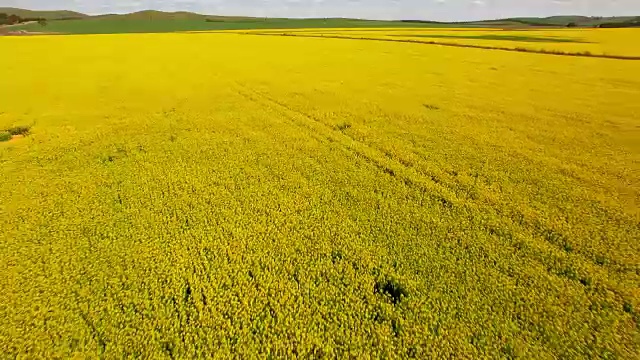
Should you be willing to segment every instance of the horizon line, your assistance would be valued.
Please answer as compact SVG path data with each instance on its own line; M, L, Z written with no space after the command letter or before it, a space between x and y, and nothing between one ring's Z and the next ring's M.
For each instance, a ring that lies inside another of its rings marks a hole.
M0 9L12 9L36 12L73 12L87 17L128 15L153 11L168 14L182 13L198 15L200 16L223 17L253 18L260 19L289 19L304 20L337 19L357 20L366 21L416 21L436 23L466 23L507 20L520 19L547 19L557 17L581 17L593 19L602 18L635 17L640 17L639 15L623 15L601 16L570 14L560 14L545 16L516 16L500 18L489 18L470 20L451 20L447 21L426 19L413 19L409 18L399 19L393 19L391 18L383 19L348 17L336 16L324 17L290 17L268 16L230 15L208 14L184 10L179 10L171 11L154 9L150 8L142 10L127 12L93 13L85 13L78 11L65 9L47 10L36 10L7 6L0 6Z

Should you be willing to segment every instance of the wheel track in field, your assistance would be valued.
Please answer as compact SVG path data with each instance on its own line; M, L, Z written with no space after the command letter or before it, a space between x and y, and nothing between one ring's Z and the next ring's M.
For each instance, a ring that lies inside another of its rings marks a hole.
M514 217L523 216L522 212L513 215L508 209L495 208L467 196L462 196L431 174L422 174L400 159L382 150L355 139L342 131L330 126L318 119L279 101L266 94L243 85L235 83L239 94L252 102L260 104L280 113L294 126L305 129L308 134L321 142L337 143L344 151L376 168L382 172L417 190L435 206L440 206L443 211L462 209L458 213L481 227L485 232L496 236L501 246L510 246L520 256L526 257L534 261L551 275L559 277L565 276L562 269L549 269L548 259L558 259L560 255L554 255L552 251L537 244L538 240L548 244L566 257L576 258L581 262L596 263L592 255L578 252L569 253L564 247L563 243L550 239L548 235L556 233L551 227L536 219L532 221L524 220L516 223L512 221ZM596 274L588 273L586 278L601 278L603 285L623 300L631 297L625 289L618 289L617 283L611 283L606 276L593 276ZM522 230L521 237L526 239L531 251L529 254L521 252L521 241L514 235L513 227ZM472 215L479 210L494 214L498 221L492 223ZM508 276L510 270L500 268L501 272ZM582 282L585 278L573 279ZM607 274L609 269L603 269Z
M338 130L307 114L293 108L260 92L238 85L246 92L240 94L249 100L260 103L261 102L286 116L295 126L302 127L308 130L312 137L324 142L337 143L345 150L350 153L356 158L361 159L383 172L394 177L408 185L418 188L424 193L428 191L434 191L440 193L449 191L441 191L448 188L436 182L432 181L433 184L428 184L406 173L410 167L395 159L383 151L377 148L357 140L343 132ZM455 195L446 196L442 195L436 199L451 204Z
M108 340L103 332L96 327L95 321L90 318L88 313L83 310L80 305L82 296L76 290L72 290L71 294L73 295L75 301L74 304L73 309L80 318L85 326L89 329L89 333L92 339L97 343L99 355L99 358L103 359L108 345Z
M559 51L518 47L513 48L481 45L466 44L449 42L435 41L429 41L410 39L396 39L384 38L362 37L357 37L346 35L328 35L306 34L295 33L286 31L288 32L235 32L241 35L268 36L281 36L307 38L334 39L367 41L390 42L440 46L464 48L523 53L556 56L592 58L633 61L640 61L640 56L600 54L595 54L588 52L565 52Z

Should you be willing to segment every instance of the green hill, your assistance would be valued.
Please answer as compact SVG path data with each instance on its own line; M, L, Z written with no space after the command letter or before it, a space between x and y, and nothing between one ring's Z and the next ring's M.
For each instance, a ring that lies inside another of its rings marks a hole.
M208 17L205 15L188 12L167 12L152 10L147 10L126 14L110 14L94 16L91 18L106 20L104 19L113 20L203 20Z
M207 15L190 12L181 11L177 12L168 12L153 10L146 10L137 12L125 14L109 14L93 16L93 19L126 21L135 20L151 20L156 21L175 20L179 21L192 20L200 21L205 20L209 20L213 22L218 21L260 21L264 22L265 18L250 17L244 16L229 16ZM289 20L282 18L267 18L266 21Z
M90 17L88 15L72 11L63 10L47 11L28 10L16 8L6 7L0 7L0 13L5 13L9 15L16 15L22 18L43 18L48 20L71 19L78 19Z

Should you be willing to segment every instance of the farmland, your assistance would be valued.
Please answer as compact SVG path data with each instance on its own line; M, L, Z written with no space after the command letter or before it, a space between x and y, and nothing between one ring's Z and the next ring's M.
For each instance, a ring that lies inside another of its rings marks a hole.
M56 20L50 21L44 26L37 24L28 24L20 27L25 31L62 33L63 34L104 34L127 33L160 33L182 31L240 30L259 29L341 28L379 28L383 27L406 28L426 27L433 28L451 27L451 24L441 23L411 23L399 21L383 21L337 18L323 18L301 19L208 16L198 14L181 12L175 13L169 13L154 11L145 11L131 14L119 15L107 15L64 20Z
M96 17L98 18L52 21L45 27L35 24L25 25L23 29L29 31L43 31L70 34L103 34L126 33L158 33L182 31L228 30L241 29L271 29L304 28L342 28L347 27L364 28L380 26L391 27L404 26L414 28L416 24L348 19L270 19L240 18L222 19L214 21L207 21L203 18L199 19L188 18L168 19L156 19L150 20L126 17Z
M257 30L243 32L248 34L263 35L283 35L305 37L317 37L340 38L358 40L371 40L409 42L483 48L490 49L502 49L559 54L572 54L590 56L618 57L640 59L640 43L633 41L638 34L638 29L554 29L536 30L488 28L479 29L463 28L409 28L405 29L391 28L387 29L383 28L345 29L301 29Z
M0 130L30 125L28 136L0 143L0 353L5 357L70 358L121 358L263 357L374 358L634 358L640 350L640 103L640 61L571 57L401 42L248 34L233 32L19 37L0 37L0 49L12 56L0 56ZM629 34L627 29L600 33L568 32L567 39L600 37L620 54L636 55L635 48L600 34ZM467 33L466 38L445 41L504 42L525 46L533 42L472 38L483 34ZM536 46L591 46L586 42L535 42ZM396 28L375 36L415 35Z
M185 11L171 12L148 10L124 14L89 15L70 11L35 11L12 8L0 8L0 13L12 14L25 18L41 18L47 20L44 24L32 23L20 25L21 30L41 33L80 34L152 33L158 33L184 31L274 29L389 28L476 28L521 29L565 28L571 24L572 27L591 28L599 26L616 27L637 27L639 17L628 16L620 17L555 16L544 18L509 18L494 20L458 22L447 22L404 20L372 20L348 18L281 18L207 15Z

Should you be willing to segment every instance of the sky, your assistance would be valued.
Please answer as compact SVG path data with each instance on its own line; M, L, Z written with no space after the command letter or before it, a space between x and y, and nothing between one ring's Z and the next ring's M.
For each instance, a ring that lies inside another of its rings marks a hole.
M640 17L640 0L0 0L0 6L15 7L37 10L72 10L89 14L124 13L150 9L168 11L189 11L212 15L237 15L267 17L344 17L378 19L411 19L449 21L492 19L521 16L577 15L598 16L632 15Z

